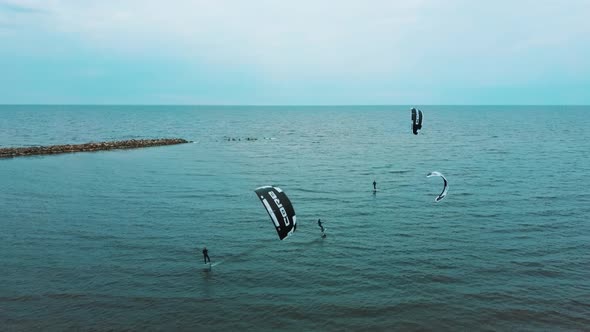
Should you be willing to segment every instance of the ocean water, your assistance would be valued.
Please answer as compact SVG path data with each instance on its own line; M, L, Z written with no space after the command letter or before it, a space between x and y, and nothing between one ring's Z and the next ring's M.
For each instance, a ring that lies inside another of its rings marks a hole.
M424 127L418 136L411 134L409 106L352 107L66 106L0 106L0 147L61 144L137 138L180 137L195 141L191 144L131 150L0 159L0 324L2 331L39 330L130 330L259 331L523 330L582 331L590 328L590 106L423 106ZM282 242L253 190L262 185L279 185L289 196L297 213L298 231ZM441 171L449 181L449 195L437 204L433 200L442 189L442 179L425 177L431 171ZM203 268L201 249L205 244L215 265L210 271ZM322 218L328 236L322 240L316 219ZM379 191L373 195L372 180L376 180Z

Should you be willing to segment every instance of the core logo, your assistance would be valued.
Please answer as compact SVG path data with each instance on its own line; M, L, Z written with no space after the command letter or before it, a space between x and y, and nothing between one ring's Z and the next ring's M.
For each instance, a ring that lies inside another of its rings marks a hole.
M276 195L273 191L269 191L268 193L270 196L272 198L279 209L283 218L285 225L288 226L290 225L289 219L285 209Z

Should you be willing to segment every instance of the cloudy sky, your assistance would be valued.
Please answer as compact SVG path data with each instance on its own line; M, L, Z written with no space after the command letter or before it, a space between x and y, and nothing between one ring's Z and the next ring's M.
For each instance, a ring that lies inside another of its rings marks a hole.
M484 1L462 0L184 0L166 1L140 0L0 0L0 104L339 104L590 104L590 0L504 0Z

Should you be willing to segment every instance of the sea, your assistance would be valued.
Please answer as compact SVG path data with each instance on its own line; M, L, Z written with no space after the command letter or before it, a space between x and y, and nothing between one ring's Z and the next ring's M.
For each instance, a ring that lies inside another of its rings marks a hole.
M0 106L0 148L151 138L185 138L192 143L150 148L0 159L0 330L5 331L443 331L590 331L590 106L416 106L425 114L422 130L412 135L410 105L386 106ZM279 186L290 199L297 216L297 231L282 241L254 190L265 185ZM432 171L441 172L449 182L448 195L438 203L434 200L444 187L442 177L426 177ZM206 246L213 266L204 265L201 250ZM327 232L323 239L317 222L320 217Z

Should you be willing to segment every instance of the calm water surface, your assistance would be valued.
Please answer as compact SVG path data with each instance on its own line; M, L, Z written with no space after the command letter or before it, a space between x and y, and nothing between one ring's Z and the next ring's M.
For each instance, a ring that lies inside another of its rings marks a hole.
M6 159L0 160L0 322L3 330L170 330L336 331L381 330L589 330L590 317L590 107L486 106L424 106L424 128L418 136L411 135L409 107L284 107L0 106L0 147L61 144L137 138L180 137L195 141L191 144L131 150ZM280 242L270 220L253 190L262 185L278 185L288 194L297 212L298 230L292 237ZM425 177L435 169L448 177L450 194L438 204L433 201L442 188L442 179ZM216 267L204 271L200 250L205 244ZM321 218L329 236L321 240L316 218ZM376 180L379 191L373 195L372 180Z

